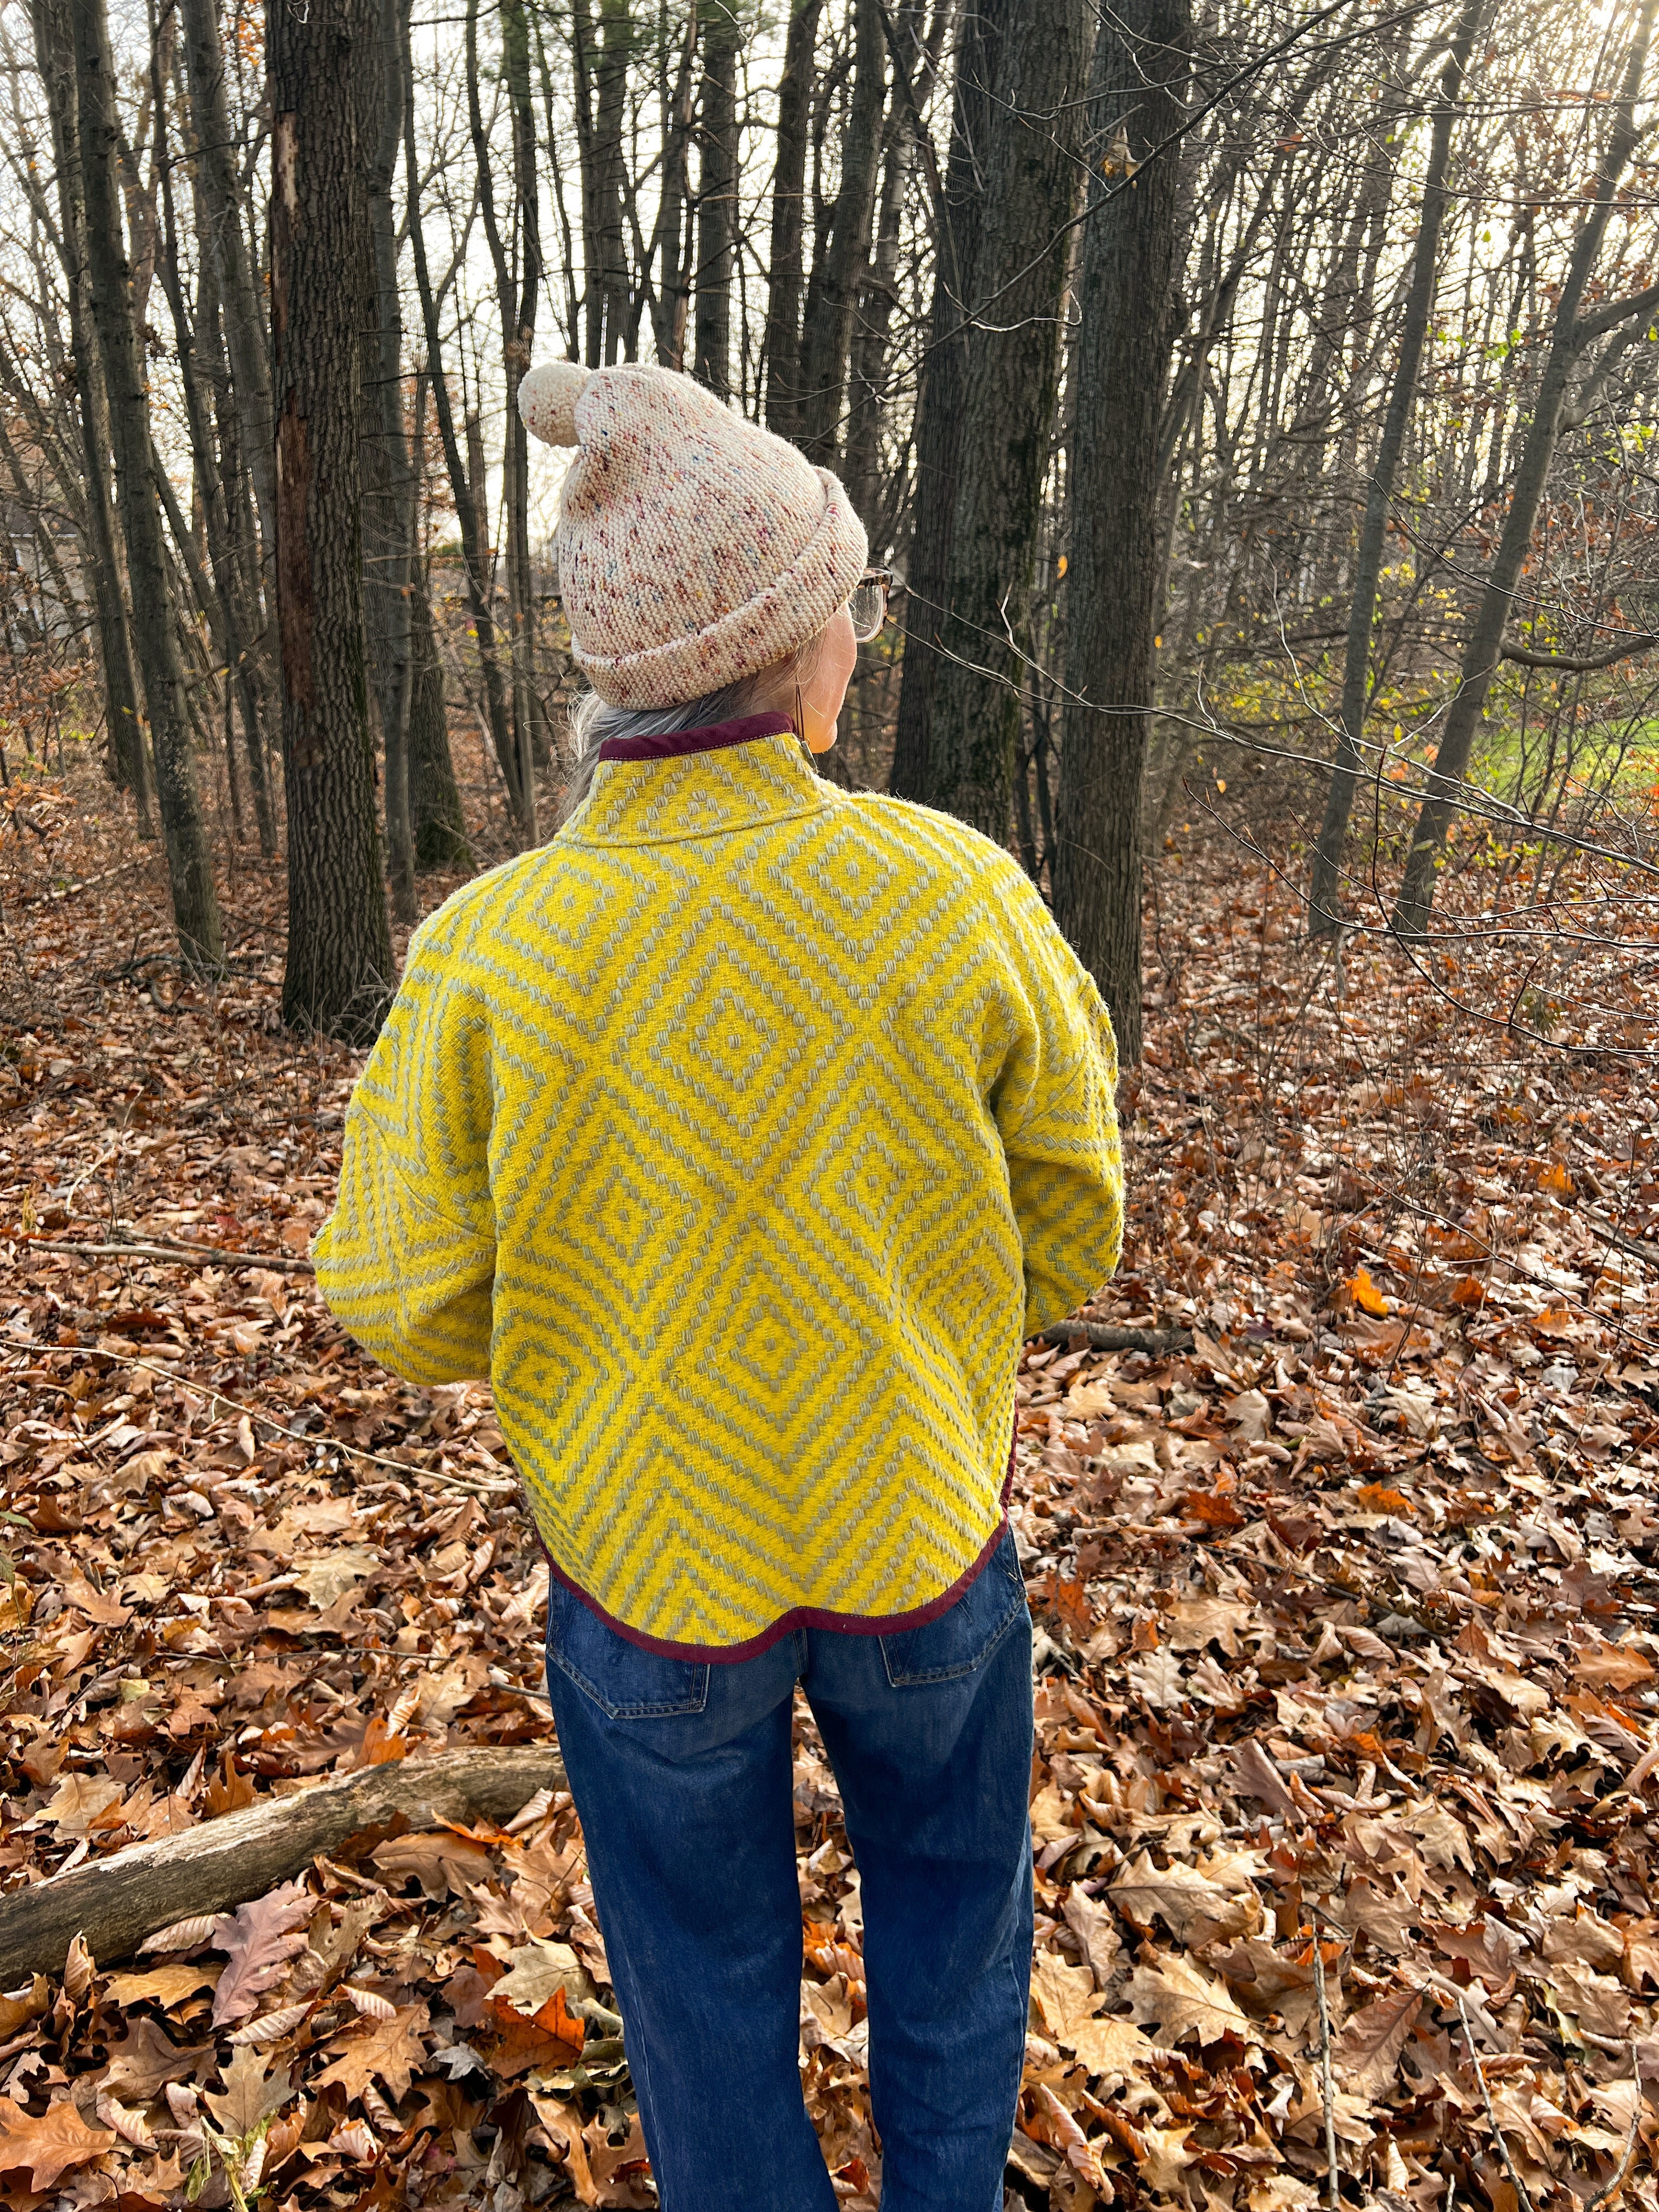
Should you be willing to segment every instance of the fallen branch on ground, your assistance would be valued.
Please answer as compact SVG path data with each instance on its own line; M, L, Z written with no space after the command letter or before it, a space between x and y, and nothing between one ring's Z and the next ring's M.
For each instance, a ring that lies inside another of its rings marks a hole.
M227 1267L246 1267L311 1274L315 1272L311 1260L295 1255L238 1252L204 1244L188 1243L90 1243L59 1242L33 1236L20 1236L19 1240L34 1249L78 1256L107 1256L166 1261L191 1261L205 1258Z
M479 1748L388 1762L287 1796L270 1797L178 1834L151 1839L0 1899L0 1988L33 1973L60 1972L74 1936L79 1932L100 1965L130 1957L146 1936L190 1916L225 1911L259 1896L358 1831L402 1814L416 1830L480 1814L503 1822L540 1790L566 1786L562 1762L551 1750Z
M1176 1329L1160 1330L1067 1320L1051 1325L1037 1333L1040 1341L1075 1346L1080 1341L1097 1351L1133 1351L1158 1355L1193 1349L1194 1337L1190 1331Z

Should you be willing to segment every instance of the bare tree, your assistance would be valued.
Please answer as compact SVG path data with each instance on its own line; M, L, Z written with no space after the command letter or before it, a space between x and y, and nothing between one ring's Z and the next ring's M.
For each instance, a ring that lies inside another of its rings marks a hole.
M148 389L135 326L117 183L118 125L113 70L104 0L70 0L91 307L107 382L119 504L131 586L133 632L149 714L162 833L181 955L188 967L210 974L222 967L222 945L212 866L197 793L185 684L162 528L159 471L151 439Z
M265 22L272 110L271 245L272 389L276 423L276 601L281 652L288 840L289 934L283 1005L289 1025L361 1040L376 1033L395 981L377 818L362 586L358 329L362 287L349 279L360 270L368 226L355 89L348 62L369 37L368 0L313 0L304 13L272 0Z

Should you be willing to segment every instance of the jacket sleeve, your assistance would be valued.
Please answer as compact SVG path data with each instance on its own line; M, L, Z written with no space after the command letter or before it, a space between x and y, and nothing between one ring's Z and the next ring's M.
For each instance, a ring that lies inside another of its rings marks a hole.
M1012 869L1015 1013L1009 1054L991 1095L1007 1162L1011 1200L1024 1243L1027 1337L1072 1312L1115 1273L1121 1254L1125 1184L1115 1100L1117 1052L1109 1015L1093 978L1077 957L1023 872Z
M380 1364L411 1381L431 1385L489 1374L496 1226L488 1176L491 1094L485 1017L454 973L429 925L412 939L405 976L347 1108L338 1200L313 1247L319 1287L334 1316Z

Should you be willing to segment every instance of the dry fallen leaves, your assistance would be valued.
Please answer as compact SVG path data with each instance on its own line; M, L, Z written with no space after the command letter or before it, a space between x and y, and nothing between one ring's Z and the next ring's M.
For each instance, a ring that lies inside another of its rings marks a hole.
M1028 2203L1164 2203L1187 2212L1316 2212L1325 2183L1313 1929L1332 1999L1336 2125L1350 2191L1396 2211L1515 2206L1459 2018L1466 2008L1508 2154L1540 2212L1583 2204L1633 2159L1613 2207L1654 2205L1651 2051L1659 2039L1659 1918L1646 1827L1658 1777L1658 1197L1650 1109L1618 1062L1547 1062L1431 1022L1432 994L1382 954L1351 946L1340 995L1231 873L1194 862L1160 886L1160 929L1182 980L1154 988L1146 1065L1122 1089L1133 1210L1125 1270L1091 1318L1190 1331L1190 1352L1102 1354L1034 1344L1021 1360L1013 1522L1037 1624L1036 1960L1013 2185ZM445 1746L546 1739L538 1633L547 1588L483 1388L418 1391L379 1373L332 1327L302 1273L215 1261L56 1255L34 1238L191 1244L300 1258L331 1200L352 1056L270 1032L277 968L252 950L216 999L187 988L164 1017L126 966L169 939L161 872L38 910L29 1003L9 1000L0 1198L11 1303L0 1306L0 1443L11 1569L0 1603L9 1677L0 1864L19 1883L330 1773ZM577 1820L551 1798L507 1829L359 1837L274 1896L166 1932L143 1957L1 1993L0 2195L176 2212L211 2135L237 2144L281 2212L431 2203L647 2205L651 2187ZM794 1781L805 1934L801 2080L844 2203L870 2212L881 2185L869 2100L861 1909L832 1773L803 1714ZM246 948L277 941L279 880L238 863Z

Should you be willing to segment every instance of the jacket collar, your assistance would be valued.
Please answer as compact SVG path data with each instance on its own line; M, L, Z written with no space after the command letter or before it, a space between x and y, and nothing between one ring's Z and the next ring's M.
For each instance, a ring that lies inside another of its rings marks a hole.
M599 749L599 761L636 761L678 757L743 744L759 738L793 732L793 724L788 714L775 710L704 726L664 734L608 738Z
M786 714L772 713L665 736L608 739L601 748L589 793L558 833L560 842L580 845L628 846L702 836L815 813L831 805L830 791L811 764Z

